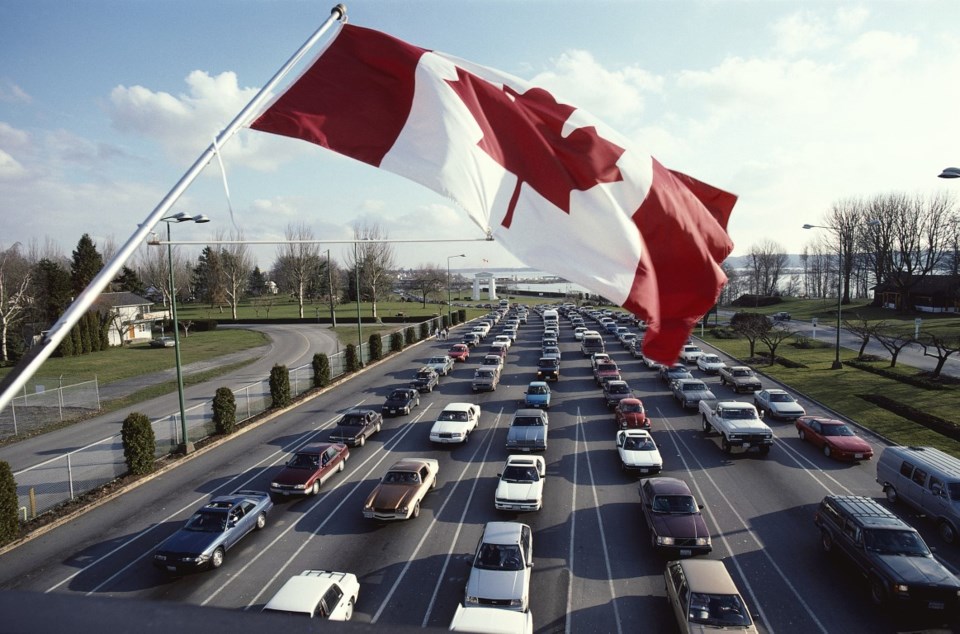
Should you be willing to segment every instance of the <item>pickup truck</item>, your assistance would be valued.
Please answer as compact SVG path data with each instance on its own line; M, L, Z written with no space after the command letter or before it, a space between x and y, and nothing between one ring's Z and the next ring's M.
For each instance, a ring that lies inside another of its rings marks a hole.
M410 387L415 389L422 393L425 392L432 392L434 388L438 386L439 382L439 376L435 370L429 366L423 366L418 371L410 385Z
M702 416L702 429L706 435L715 430L721 435L721 446L725 453L732 453L733 446L747 449L756 448L763 455L768 454L773 442L773 435L771 430L761 419L756 408L753 404L736 401L715 401L701 400L699 406L699 410Z
M720 368L719 373L720 381L722 385L730 384L734 391L738 393L743 391L754 392L761 390L762 386L759 379L755 375L752 369L746 366L729 366L731 367Z

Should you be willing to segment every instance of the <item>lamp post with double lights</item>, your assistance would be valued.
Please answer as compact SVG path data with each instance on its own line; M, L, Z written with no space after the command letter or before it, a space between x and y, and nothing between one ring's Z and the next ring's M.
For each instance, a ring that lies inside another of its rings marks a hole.
M842 245L843 241L840 233L840 229L834 226L806 224L804 224L802 229L813 229L820 228L832 231L837 235L838 243L838 292L836 327L835 354L835 359L832 365L832 369L842 369L843 367L840 357L840 340L841 322L842 300L843 266ZM866 224L871 227L880 224L878 220L868 220Z
M464 254L458 254L456 255L447 256L447 283L448 305L448 327L452 326L451 291L451 277L450 262L452 258L462 258L467 256Z
M180 342L176 304L175 278L173 268L171 236L170 224L184 222L206 223L211 220L203 214L190 216L182 211L177 214L159 219L167 224L167 241L169 276L171 308L171 314L173 325L175 361L182 441L180 449L185 455L193 451L193 445L189 440L185 413L184 392L181 362Z

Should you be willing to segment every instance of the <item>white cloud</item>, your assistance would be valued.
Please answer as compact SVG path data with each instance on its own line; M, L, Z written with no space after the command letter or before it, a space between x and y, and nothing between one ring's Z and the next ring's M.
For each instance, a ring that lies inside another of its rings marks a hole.
M850 57L877 66L885 66L889 64L897 64L914 57L917 53L919 46L915 37L879 31L871 31L861 35L852 43L846 49Z
M33 98L19 86L10 82L5 82L5 84L0 86L0 102L12 103L29 104L33 102Z
M26 175L26 171L21 164L8 153L0 149L0 180L8 180L19 179Z
M832 39L828 27L819 15L805 10L788 16L774 23L772 30L776 38L776 48L784 54L791 56L806 52L826 49L830 44Z

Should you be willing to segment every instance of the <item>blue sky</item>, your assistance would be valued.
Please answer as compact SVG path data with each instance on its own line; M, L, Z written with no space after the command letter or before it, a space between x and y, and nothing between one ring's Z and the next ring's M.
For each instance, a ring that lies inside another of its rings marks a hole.
M814 237L799 225L818 222L836 201L894 191L926 194L960 185L935 178L944 166L960 164L960 9L954 2L918 0L856 3L770 1L504 2L487 0L414 2L371 0L347 3L350 22L511 73L552 90L561 100L592 112L669 166L740 195L729 228L739 256L764 239L774 239L789 252L798 252ZM100 244L124 242L219 132L326 17L333 3L278 0L74 0L0 1L0 246L54 243L67 255L86 231ZM319 239L348 239L355 221L378 222L394 238L478 238L478 229L453 203L416 184L305 143L244 130L223 149L236 223L250 239L281 239L289 223L305 222ZM233 229L218 170L213 163L174 209L211 216L210 225L179 225L175 238L203 240ZM453 267L516 266L520 264L495 243L453 243L397 246L401 266L446 265L448 255L466 253ZM261 268L271 265L276 247L257 247L254 252ZM335 258L347 247L332 246Z

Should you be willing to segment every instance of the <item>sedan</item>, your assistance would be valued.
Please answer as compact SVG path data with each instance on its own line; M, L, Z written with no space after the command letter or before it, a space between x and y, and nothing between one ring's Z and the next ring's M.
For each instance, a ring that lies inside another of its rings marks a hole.
M440 412L430 431L429 438L431 442L442 444L456 444L468 442L469 436L479 425L480 417L480 409L478 405L467 403L450 403Z
M341 442L352 447L363 447L367 438L380 431L382 424L382 415L374 410L364 409L354 409L345 413L337 423L335 428L328 437L329 442Z
M529 585L533 566L532 531L528 525L514 522L488 522L485 526L472 563L465 589L464 605L468 607L475 606L492 606L524 612L529 609Z
M438 461L434 459L413 457L401 459L392 466L369 495L363 507L364 517L381 521L404 520L419 517L421 502L428 492L436 487L436 479L438 471Z
M712 549L712 541L701 513L703 506L698 505L687 484L682 480L669 477L641 479L639 490L644 518L650 531L651 543L656 548L675 552L682 556L709 553Z
M159 337L151 340L150 345L152 347L162 348L169 347L174 347L176 343L174 337Z
M703 381L691 378L689 379L681 379L673 381L670 385L673 395L683 408L690 407L697 408L701 400L715 400L716 397Z
M654 475L661 471L663 464L661 455L656 444L648 431L639 429L626 429L617 432L615 442L618 452L622 470L629 472Z
M677 363L670 366L661 366L659 373L660 378L669 385L670 383L679 379L689 379L693 377L686 365L681 363Z
M230 495L216 497L201 508L177 531L161 544L154 555L153 562L155 566L168 572L180 574L206 569L217 569L224 563L225 553L251 531L265 528L267 514L273 506L269 493L257 491L242 490Z
M765 411L775 418L786 420L794 420L806 414L804 408L797 402L795 398L784 390L780 389L764 389L754 393L754 403L758 410Z
M315 618L333 621L349 621L352 617L360 587L357 577L350 573L319 570L305 570L299 574L290 578L264 607L262 612L277 612L285 614L300 614L308 618Z
M470 355L469 348L466 344L461 343L457 344L454 344L449 350L447 354L456 361L464 362L468 360Z
M321 485L338 472L343 472L350 451L344 444L316 443L298 450L271 482L270 491L273 500L291 496L318 495Z
M811 416L801 416L795 423L800 439L811 442L816 447L821 448L825 456L832 457L838 460L848 460L852 461L867 460L873 458L873 450L869 443L861 438L845 423L841 421Z
M619 404L620 401L627 398L636 398L626 381L614 379L604 381L603 388L603 398L604 402L608 408L612 408Z
M420 394L418 390L413 388L400 388L392 391L388 396L381 408L382 415L409 415L412 409L419 406L420 402Z
M551 391L548 385L545 381L533 381L529 383L526 391L524 392L523 407L528 408L538 408L549 409L551 401Z
M650 419L646 414L645 409L641 400L636 398L623 398L619 403L615 409L615 419L618 429L638 428L649 429L651 425Z
M437 355L430 357L426 364L436 371L440 376L448 376L449 371L453 369L455 362L449 355Z
M703 354L696 359L697 366L701 371L707 374L717 374L721 368L727 367L726 365L717 354Z
M542 507L543 489L545 473L545 461L543 457L524 455L510 455L506 461L502 473L498 474L499 480L495 494L495 506L496 510L515 511L539 511Z

